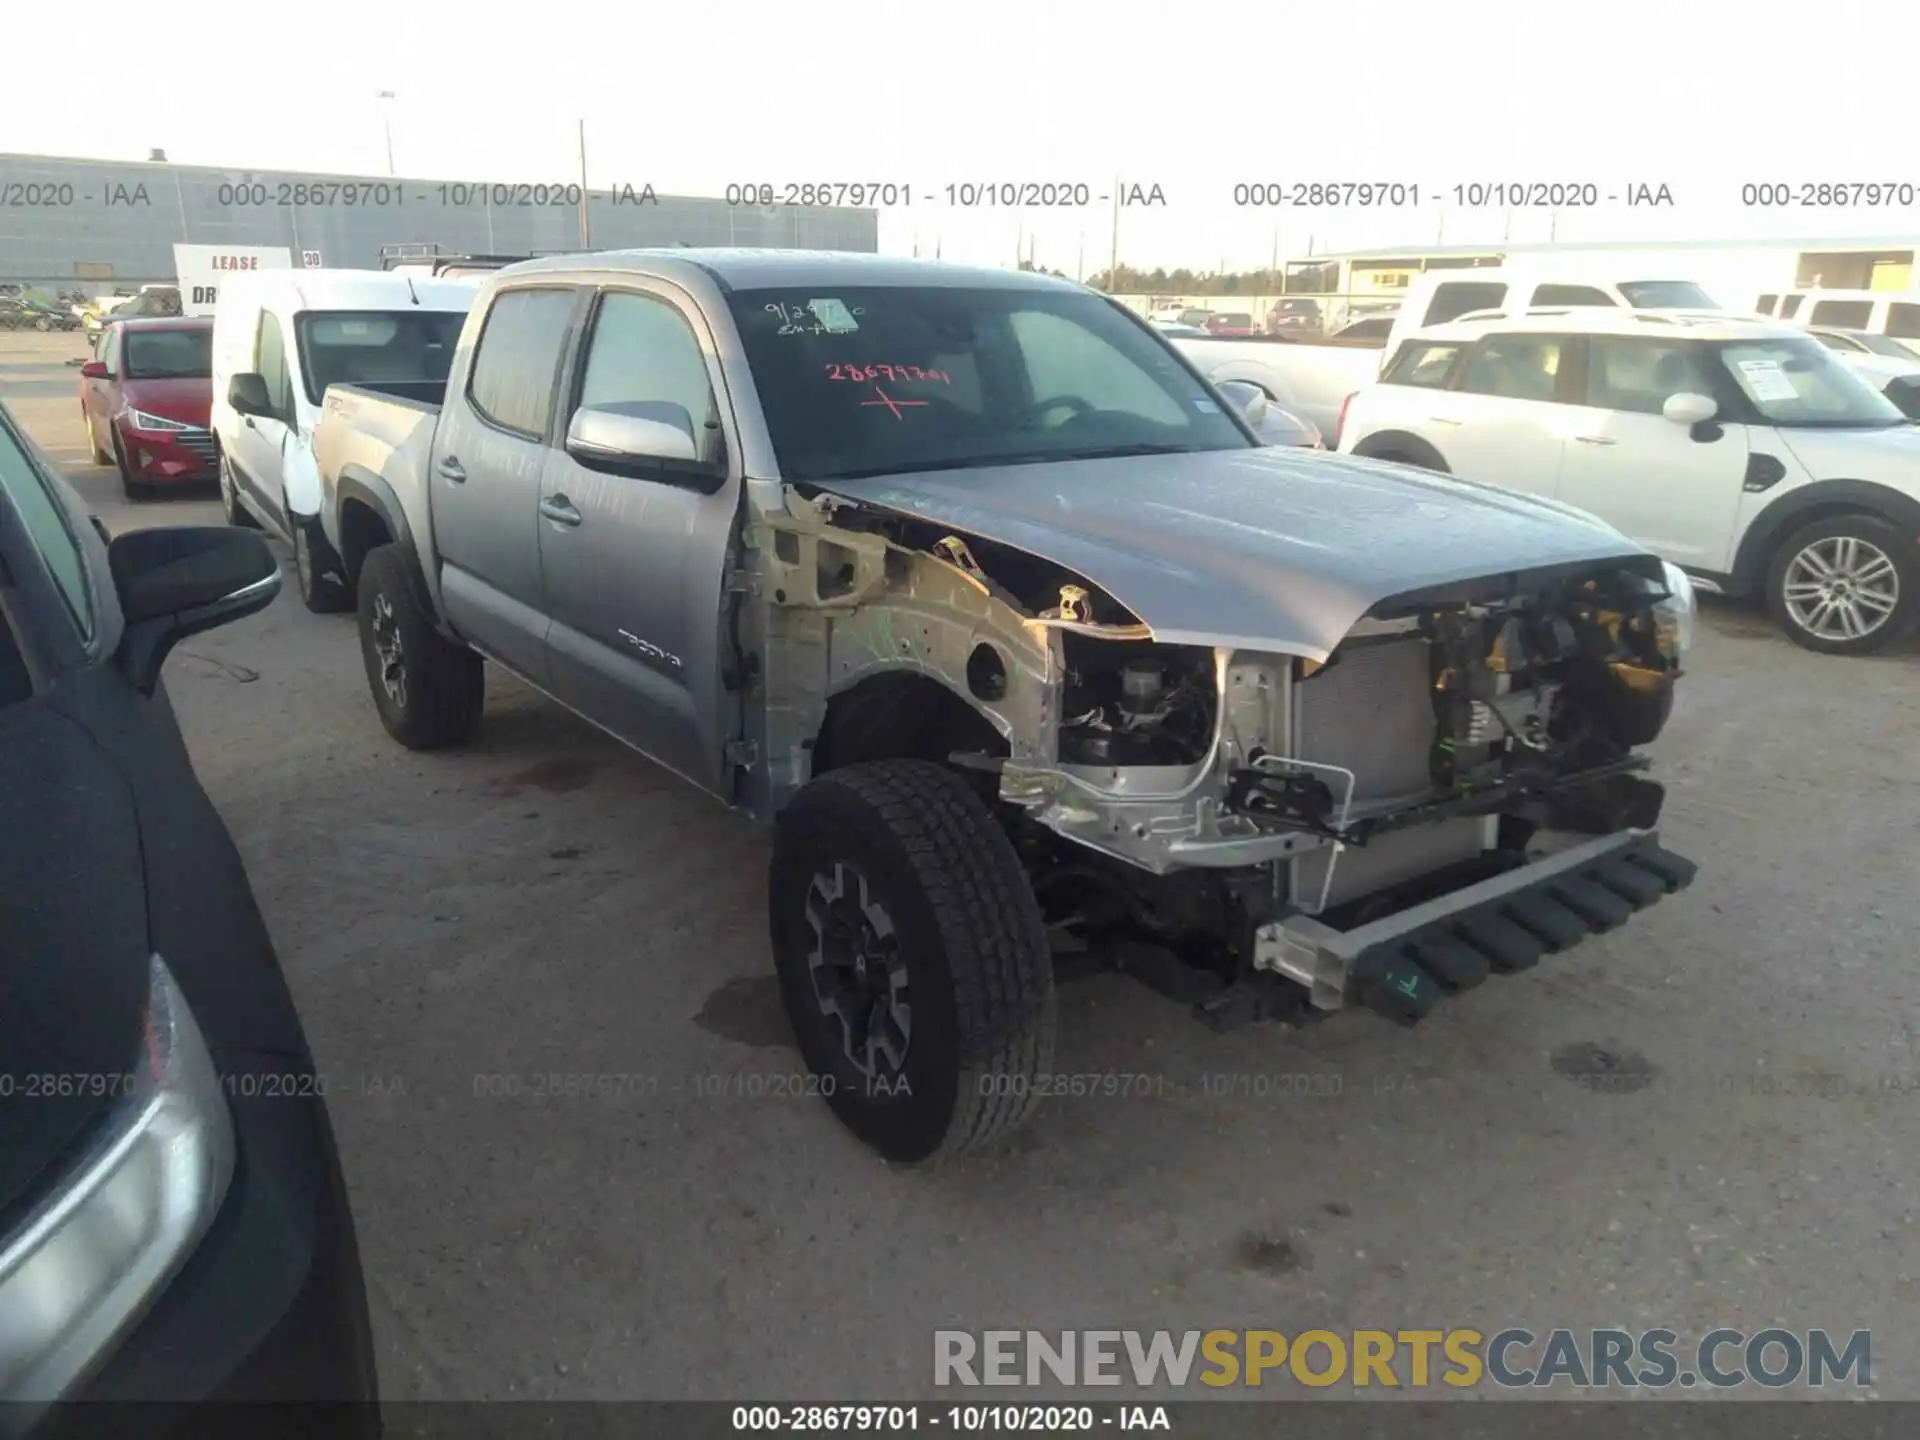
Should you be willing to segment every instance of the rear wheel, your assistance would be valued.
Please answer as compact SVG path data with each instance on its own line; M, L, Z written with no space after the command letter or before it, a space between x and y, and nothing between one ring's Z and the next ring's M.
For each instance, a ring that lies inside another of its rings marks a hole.
M1872 654L1909 634L1920 619L1920 549L1894 525L1873 515L1855 514L1818 519L1789 536L1776 553L1768 572L1767 599L1790 639L1808 649L1831 654Z
M82 406L83 423L87 426L89 445L93 464L103 466L113 464L115 458L101 447L96 431L86 407Z
M834 770L804 787L777 820L770 874L770 928L781 991L805 1059L833 1111L857 1136L891 1161L914 1162L987 1147L1029 1118L1053 1055L1055 1007L1051 961L1044 925L1018 856L985 804L960 777L942 766L922 760L887 760Z
M354 598L352 588L346 581L345 565L326 537L317 517L301 517L291 516L296 581L303 604L312 613L339 613L353 608Z
M358 617L363 658L374 702L388 734L410 749L430 750L464 745L475 734L484 708L485 666L479 654L445 637L435 627L411 562L396 546L388 543L369 552L359 575Z

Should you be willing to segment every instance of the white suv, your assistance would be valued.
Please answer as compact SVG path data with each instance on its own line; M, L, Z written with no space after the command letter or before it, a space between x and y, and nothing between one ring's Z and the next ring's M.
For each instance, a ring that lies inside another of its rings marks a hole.
M1378 382L1349 398L1336 433L1339 451L1398 461L1564 502L1594 514L1693 575L1704 590L1763 595L1791 638L1812 650L1852 654L1878 650L1920 623L1920 427L1803 330L1725 315L1568 309L1471 315L1417 332L1397 351Z

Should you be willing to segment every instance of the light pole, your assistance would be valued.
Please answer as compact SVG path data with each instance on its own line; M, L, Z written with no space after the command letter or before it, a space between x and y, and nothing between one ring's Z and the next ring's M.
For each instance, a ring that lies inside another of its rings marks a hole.
M383 123L389 172L390 178L397 175L394 162L391 128L391 104L397 97L395 92L388 90L377 91L376 97L379 101L388 103L383 104Z

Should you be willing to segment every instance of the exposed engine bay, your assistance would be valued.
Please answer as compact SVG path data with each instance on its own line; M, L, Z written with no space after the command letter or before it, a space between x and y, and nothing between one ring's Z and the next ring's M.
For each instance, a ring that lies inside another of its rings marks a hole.
M1172 989L1198 997L1261 969L1290 975L1324 1007L1340 997L1277 959L1278 925L1308 921L1340 933L1526 864L1546 846L1652 828L1664 793L1638 774L1649 763L1634 751L1658 735L1670 712L1690 612L1658 560L1641 555L1492 576L1377 603L1324 659L1246 647L1165 644L1112 596L1067 569L1017 549L884 512L836 506L829 538L776 536L773 548L840 618L818 626L789 610L840 685L850 687L906 663L964 697L994 729L942 757L975 773L1002 810L1049 920L1091 951L1147 947L1178 959ZM775 597L803 611L802 597L783 584ZM823 746L840 745L830 716ZM946 640L928 614L952 623Z

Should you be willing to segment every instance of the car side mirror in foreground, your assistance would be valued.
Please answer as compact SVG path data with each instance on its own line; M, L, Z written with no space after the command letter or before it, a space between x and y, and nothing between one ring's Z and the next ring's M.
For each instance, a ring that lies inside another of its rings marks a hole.
M117 658L128 679L144 694L152 694L167 655L179 640L265 609L278 592L282 581L278 562L260 533L233 526L158 528L124 533L109 543L109 560L126 625Z
M582 407L572 415L564 446L571 457L586 468L680 485L712 493L724 477L723 467L700 460L692 418L684 407L669 402L630 402L613 405Z
M232 409L241 415L270 417L272 413L272 402L263 376L254 372L242 372L232 376L229 384L227 400Z
M1259 428L1265 419L1269 402L1266 393L1257 385L1250 382L1229 380L1217 383L1216 387L1222 395L1251 426Z
M1696 393L1682 392L1668 397L1662 407L1662 415L1671 422L1689 427L1711 421L1717 413L1718 407L1715 401L1707 396Z

